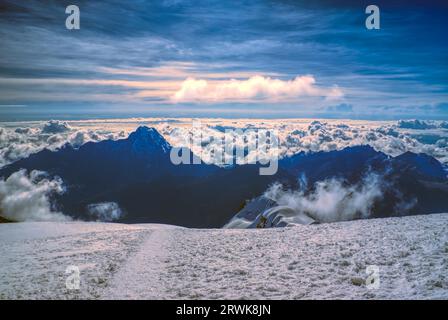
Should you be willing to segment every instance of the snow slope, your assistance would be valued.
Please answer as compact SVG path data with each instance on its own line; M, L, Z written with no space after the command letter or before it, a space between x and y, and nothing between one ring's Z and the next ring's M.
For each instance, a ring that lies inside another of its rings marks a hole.
M448 299L448 214L430 215L356 221L285 228L257 230L207 229L190 229L161 225L131 225L73 222L0 224L0 299L17 298L48 299L174 299L178 298L195 299L242 299L246 298L265 299L405 299ZM65 268L69 265L78 265L81 272L80 290L65 289ZM366 268L370 265L378 265L380 272L380 285L378 289L368 289L361 281L367 277Z

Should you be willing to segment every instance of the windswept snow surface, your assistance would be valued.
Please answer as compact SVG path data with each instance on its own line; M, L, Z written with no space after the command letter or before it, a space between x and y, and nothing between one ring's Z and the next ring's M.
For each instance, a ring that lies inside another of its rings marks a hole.
M47 222L26 222L22 223L0 224L0 299L98 299L117 268L133 253L151 230L130 225L117 224L74 222L69 223ZM66 279L71 274L65 274L66 268L70 266L76 266L80 269L80 290L67 290L66 285Z
M429 215L376 219L262 230L202 229L189 229L153 224L137 225L68 222L0 224L0 298L65 299L245 299L448 299L448 214ZM80 266L81 282L79 291L65 288L65 268L70 265ZM367 277L366 268L370 265L379 266L379 289L368 288L363 282Z

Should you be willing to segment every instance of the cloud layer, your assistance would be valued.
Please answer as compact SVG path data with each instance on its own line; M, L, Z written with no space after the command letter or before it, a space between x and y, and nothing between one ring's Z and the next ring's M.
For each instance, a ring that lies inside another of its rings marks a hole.
M448 164L448 132L442 128L429 132L426 136L424 131L416 135L408 130L400 128L395 122L391 122L318 120L297 120L293 119L277 120L244 120L223 120L203 121L202 129L203 141L200 150L193 148L194 153L200 154L204 162L213 163L212 153L216 150L220 150L222 141L225 137L225 131L237 129L247 130L262 129L275 129L278 135L279 143L278 151L280 157L290 156L300 152L314 152L340 150L349 146L370 145L375 149L391 156L396 156L408 151L416 153L425 153L436 158L443 163ZM165 124L157 127L171 144L177 146L189 146L189 138L194 135L191 124L186 126L181 124ZM245 148L244 135L239 135L235 132L231 134L234 138L232 143L235 148ZM249 154L246 158L251 159L256 158L255 154ZM431 137L432 141L428 142L426 137ZM440 127L442 122L437 122ZM249 136L255 133L251 132Z
M50 150L54 150L67 143L77 147L89 141L99 141L107 139L116 139L125 137L125 133L120 130L115 131L100 129L85 129L81 127L72 128L67 122L53 120L37 124L33 123L28 123L23 126L19 125L14 125L11 127L4 127L0 125L0 167L21 159L46 148Z
M243 130L248 137L254 135L256 129L273 130L278 134L279 144L278 149L279 157L290 156L299 152L313 152L339 150L349 146L368 145L391 156L396 156L408 151L416 153L425 153L434 157L443 163L448 164L448 131L444 126L444 122L432 121L428 130L402 128L404 122L392 122L290 119L281 120L251 119L228 120L222 119L201 119L202 144L198 147L194 146L193 151L202 157L203 162L214 163L213 153L222 148L222 141L226 135L226 130L232 130L232 147L241 149L246 145L245 136L238 133L235 129ZM123 139L139 125L155 127L172 146L188 147L192 136L194 119L186 118L169 119L151 118L137 118L139 119L72 121L64 122L60 121L19 123L15 124L0 125L0 167L21 159L46 148L54 150L67 143L78 147L89 141L99 141L109 139ZM269 152L264 155L249 153L246 159L269 158L273 155ZM225 153L225 158L233 155Z
M232 146L236 149L243 149L247 141L234 129L249 130L248 136L254 135L257 129L274 130L278 133L280 157L285 157L301 152L313 152L339 150L349 146L368 145L391 156L396 156L408 151L429 154L448 166L448 132L445 122L440 121L382 122L370 121L286 119L280 120L256 119L201 119L203 140L193 151L201 156L203 161L214 164L213 153L221 148L227 130L232 130ZM54 150L68 142L77 148L88 141L99 141L107 139L123 139L139 125L155 127L172 146L190 146L190 139L193 135L193 119L189 118L166 119L152 118L105 120L4 123L0 126L0 167L46 148ZM22 170L0 181L0 207L2 214L14 220L24 221L51 220L66 220L67 218L51 207L51 194L63 192L62 180L47 178L44 173L34 171L29 173ZM370 200L380 195L377 191L380 182L371 175L362 184L354 187L345 187L341 181L326 181L317 185L314 194L308 195L287 192L284 197L277 195L283 202L292 197L300 199L299 205L310 209L320 199L324 199L329 208L337 209L341 202L345 206L343 212L368 212ZM94 219L105 221L117 220L123 213L115 202L91 204L87 209ZM314 207L316 218L325 219L326 209ZM260 154L248 154L247 159L260 158ZM351 193L360 195L346 200L346 196ZM265 157L269 158L273 155L266 152ZM242 163L241 159L237 159L237 163ZM233 153L225 156L232 157Z

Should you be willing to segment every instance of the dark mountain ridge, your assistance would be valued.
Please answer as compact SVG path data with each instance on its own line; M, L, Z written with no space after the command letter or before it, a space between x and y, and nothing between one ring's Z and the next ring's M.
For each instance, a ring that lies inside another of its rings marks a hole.
M273 176L259 176L259 165L245 165L223 168L205 163L192 165L173 165L170 159L171 145L154 128L140 127L125 139L86 143L77 149L68 144L56 151L44 150L0 169L0 176L5 178L19 169L46 171L50 176L61 176L68 190L54 199L59 210L73 217L88 220L93 218L85 211L89 204L103 202L117 202L125 213L119 222L140 223L144 222L173 224L191 227L221 227L244 205L245 201L260 196L273 182L280 182L290 188L299 188L299 176L306 176L310 191L316 181L332 178L340 178L348 183L355 183L369 172L378 172L388 181L391 189L385 193L385 198L375 206L373 216L379 217L404 214L396 210L396 202L417 199L415 207L405 214L418 214L448 211L448 184L443 166L435 159L427 155L409 153L393 158L366 146L349 147L339 151L308 153L301 153L279 160L279 171Z

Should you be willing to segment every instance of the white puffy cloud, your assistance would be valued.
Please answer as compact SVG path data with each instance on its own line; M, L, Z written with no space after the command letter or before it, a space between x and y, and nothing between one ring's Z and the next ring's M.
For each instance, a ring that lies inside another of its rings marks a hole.
M42 132L45 133L53 134L65 132L70 130L70 126L65 122L57 120L51 120L47 122L42 129Z
M12 174L5 180L0 180L0 207L1 215L13 221L68 221L72 219L52 209L50 199L51 195L55 193L60 193L64 192L63 184L60 178L48 179L43 172L34 170L28 175L26 170L21 170Z
M274 102L294 101L298 98L303 97L323 97L327 99L333 99L343 97L343 91L337 87L326 88L317 86L314 76L307 75L305 76L299 76L292 80L282 80L269 77L259 76L253 76L245 80L238 80L234 79L226 80L216 80L212 81L202 79L188 78L182 83L181 88L170 98L174 103L184 102L203 102L210 103L223 102L258 101L262 100Z
M101 203L91 204L87 206L88 213L93 217L100 221L105 222L109 222L117 220L122 217L123 213L121 209L117 203L113 202L103 202Z
M306 214L315 220L321 222L331 222L352 220L358 218L368 218L375 202L383 197L382 183L381 176L374 174L369 174L361 181L354 185L345 185L342 180L332 179L316 182L313 192L307 193L301 190L296 191L283 189L282 185L277 183L273 185L265 192L264 196L274 201L281 206L287 206L291 208L300 215Z

